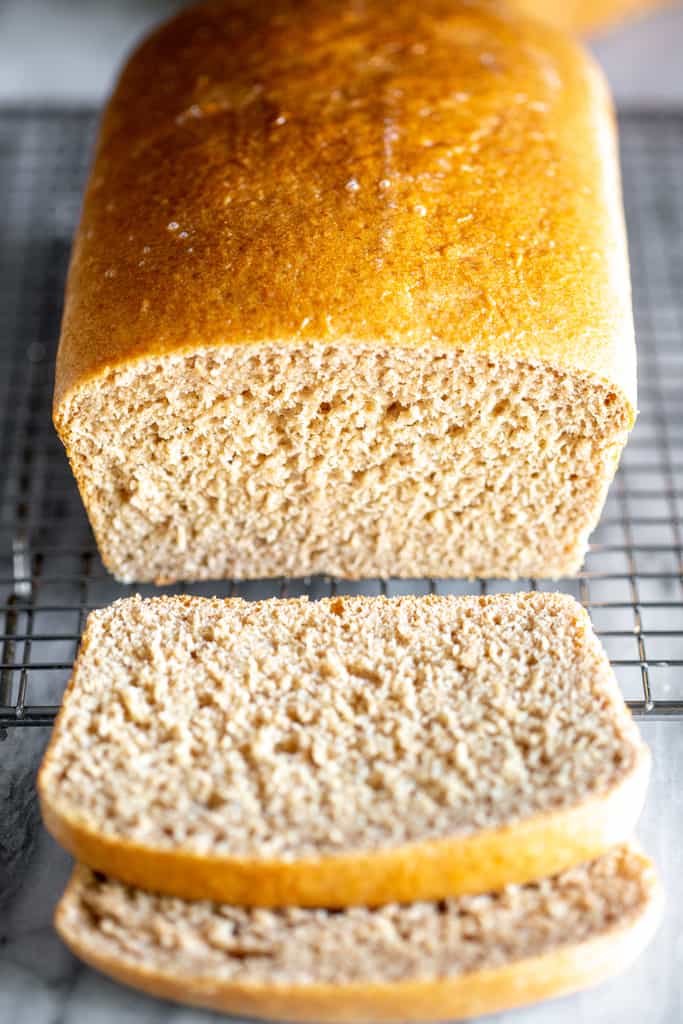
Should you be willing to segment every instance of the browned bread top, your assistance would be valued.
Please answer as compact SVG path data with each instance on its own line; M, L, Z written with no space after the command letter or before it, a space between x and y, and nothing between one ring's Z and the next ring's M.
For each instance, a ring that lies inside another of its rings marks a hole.
M343 345L350 340L407 346L426 344L495 352L576 370L607 380L635 404L635 369L625 241L609 98L599 71L574 43L550 29L501 12L487 2L370 0L362 5L336 0L233 0L189 8L143 43L124 70L105 117L72 262L57 373L56 419L70 413L64 401L80 385L129 360L204 346L268 341Z

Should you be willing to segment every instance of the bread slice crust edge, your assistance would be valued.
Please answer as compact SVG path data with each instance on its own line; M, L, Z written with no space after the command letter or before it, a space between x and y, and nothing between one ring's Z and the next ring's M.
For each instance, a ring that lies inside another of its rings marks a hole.
M444 839L416 842L385 849L357 851L291 861L219 856L162 849L100 834L51 804L40 785L43 820L48 831L73 856L90 867L134 886L187 899L206 899L249 906L339 907L437 899L501 889L508 884L522 884L551 875L596 857L628 838L633 832L644 802L650 771L650 752L643 744L631 772L618 785L574 807L539 815L512 825Z
M641 857L650 897L642 913L590 940L494 968L451 977L382 983L274 985L212 981L188 981L139 963L135 965L95 953L82 938L68 927L67 909L70 899L75 897L81 867L77 866L55 914L55 927L70 949L86 963L116 980L154 996L234 1014L293 1021L345 1022L350 1021L405 1021L466 1019L571 993L596 984L625 969L652 939L662 917L663 895L651 861Z

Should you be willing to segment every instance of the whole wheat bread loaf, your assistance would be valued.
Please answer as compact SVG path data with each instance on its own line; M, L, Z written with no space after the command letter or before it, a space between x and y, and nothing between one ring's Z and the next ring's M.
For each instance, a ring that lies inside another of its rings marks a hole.
M483 0L364 0L229 0L188 9L141 44L123 71L105 116L73 252L57 366L54 414L106 564L123 581L326 574L342 576L561 576L578 570L635 414L635 358L628 267L611 103L602 74L571 39Z
M618 848L593 861L536 884L507 887L503 892L445 900L332 912L319 909L265 910L183 900L147 893L78 867L56 913L56 927L76 955L114 978L156 995L234 1013L281 1020L366 1021L461 1019L508 1008L579 989L625 969L649 939L658 921L661 901L653 866L634 849Z
M183 597L123 600L90 615L75 670L40 773L39 788L46 825L80 861L130 883L189 898L211 898L242 904L335 906L450 896L539 878L596 855L630 835L642 805L650 761L584 610L570 597L545 592L482 598L410 597L247 602Z

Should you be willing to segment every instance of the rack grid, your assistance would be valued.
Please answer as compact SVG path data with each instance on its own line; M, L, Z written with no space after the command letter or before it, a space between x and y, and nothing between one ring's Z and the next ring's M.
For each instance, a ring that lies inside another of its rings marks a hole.
M179 592L256 597L307 593L314 598L336 593L481 593L515 589L559 589L574 594L588 608L634 714L657 718L683 715L683 175L683 113L624 112L620 117L624 193L629 231L640 368L640 414L580 577L557 582L537 581L368 580L357 583L324 578L196 584L161 588L120 586L103 569L63 451L51 426L50 411L54 363L68 255L96 123L92 109L0 109L0 466L0 738L9 726L49 726L53 721L71 668L88 610L135 591L145 594Z

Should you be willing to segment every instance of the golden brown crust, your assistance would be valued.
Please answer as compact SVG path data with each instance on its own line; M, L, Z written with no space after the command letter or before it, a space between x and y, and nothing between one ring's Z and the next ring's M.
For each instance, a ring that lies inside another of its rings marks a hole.
M601 75L578 47L552 30L496 11L494 4L428 0L418 5L379 0L356 6L341 0L307 0L304 17L299 0L233 0L190 9L148 38L125 68L105 116L72 260L57 371L54 417L63 430L73 391L115 367L149 356L212 346L263 342L333 344L368 341L382 344L451 346L497 353L591 374L620 390L635 409L635 363L625 242L610 102Z
M622 20L645 14L658 8L669 6L673 0L513 0L510 5L524 14L545 20L559 28L570 31L590 33L604 29Z
M63 815L45 796L39 776L41 806L45 827L80 863L140 888L190 899L205 899L252 906L318 906L335 907L437 899L501 889L504 885L525 883L554 874L602 854L631 836L643 806L650 770L650 752L643 746L632 771L619 786L578 806L541 816L504 828L486 830L466 836L409 844L396 848L286 861L275 861L183 853L151 847L103 835Z
M641 858L651 897L642 915L591 940L501 967L438 980L369 984L280 986L199 981L195 984L155 970L142 963L133 968L117 959L97 955L82 935L73 933L66 920L66 905L78 882L78 866L55 915L56 928L75 954L105 974L152 995L240 1015L297 1021L404 1021L464 1019L532 1003L545 998L556 997L595 984L625 969L649 942L661 918L662 897L652 864L645 858Z

